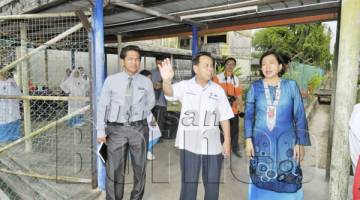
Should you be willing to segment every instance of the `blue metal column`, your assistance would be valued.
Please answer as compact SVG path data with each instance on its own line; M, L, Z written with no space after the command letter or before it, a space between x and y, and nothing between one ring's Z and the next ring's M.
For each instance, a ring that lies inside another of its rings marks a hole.
M98 101L98 97L100 96L103 83L105 78L104 61L104 31L103 8L103 0L96 0L95 4L95 8L93 10L93 19L92 17L93 22L92 45L93 50L92 53L93 58L92 59L92 77L93 83L92 81L93 90L92 94L93 112L93 121L96 125L97 120L96 115ZM98 186L101 190L105 190L105 182L106 174L105 165L101 162L99 158L97 158L97 170ZM95 152L97 149L97 144L96 139L97 137L96 128L97 127L93 126L93 146L96 147Z
M196 26L194 25L192 25L192 57L196 57L195 56L198 52L198 31Z
M192 57L194 58L198 52L198 31L196 26L194 25L192 25ZM192 76L196 75L195 74L192 68Z

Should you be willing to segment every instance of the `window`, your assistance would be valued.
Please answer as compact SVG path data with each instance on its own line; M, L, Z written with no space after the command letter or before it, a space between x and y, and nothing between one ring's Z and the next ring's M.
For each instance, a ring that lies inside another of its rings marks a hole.
M207 43L224 43L228 42L225 40L227 39L226 34L225 35L221 35L207 36Z
M180 38L180 48L183 49L191 49L190 38Z

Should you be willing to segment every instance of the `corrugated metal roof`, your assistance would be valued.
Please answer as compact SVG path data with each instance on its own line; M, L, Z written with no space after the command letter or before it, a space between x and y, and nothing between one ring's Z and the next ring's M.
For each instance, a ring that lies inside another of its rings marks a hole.
M153 16L125 8L118 4L129 3L133 3L139 6L139 8L147 8L160 13L180 18L190 18L187 20L192 20L206 25L209 30L213 29L217 31L221 31L221 27L238 26L245 24L256 23L278 19L290 18L292 16L299 17L330 13L337 13L340 5L339 0L126 0L110 0L108 5L105 6L104 10L105 16L104 20L106 40L110 40L114 41L116 35L121 34L124 40L135 40L147 36L182 33L191 31L191 27L188 22L184 21L180 23L159 17ZM92 4L87 0L72 0L37 12L59 12L80 10L89 10ZM203 16L196 16L201 13ZM240 9L238 11L233 9Z

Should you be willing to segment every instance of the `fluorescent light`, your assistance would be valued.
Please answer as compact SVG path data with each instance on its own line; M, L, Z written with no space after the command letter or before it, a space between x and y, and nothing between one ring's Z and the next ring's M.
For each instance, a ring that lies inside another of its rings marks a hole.
M258 11L258 7L257 5L255 6L241 7L239 8L229 9L217 11L209 12L200 13L188 15L180 16L181 20L184 19L198 18L205 17L221 15L231 14L235 13L251 11L257 12Z

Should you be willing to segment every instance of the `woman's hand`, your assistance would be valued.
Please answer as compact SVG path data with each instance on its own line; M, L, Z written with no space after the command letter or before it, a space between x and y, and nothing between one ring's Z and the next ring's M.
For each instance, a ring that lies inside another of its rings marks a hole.
M294 159L299 163L303 161L305 154L304 146L302 145L296 144L294 147Z
M247 138L246 141L246 145L245 149L246 151L246 155L250 158L248 159L253 159L253 158L255 154L254 155L254 150L252 140L251 138Z

